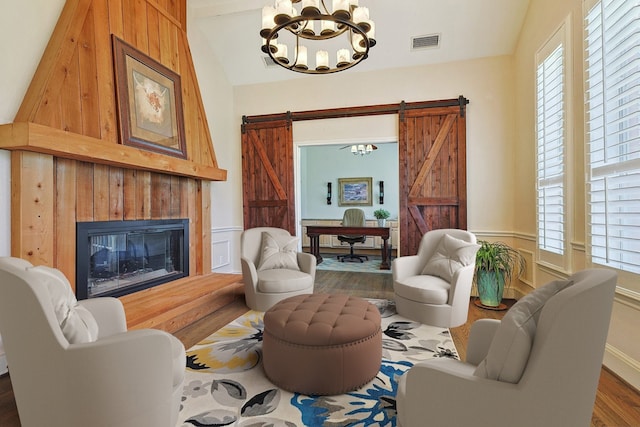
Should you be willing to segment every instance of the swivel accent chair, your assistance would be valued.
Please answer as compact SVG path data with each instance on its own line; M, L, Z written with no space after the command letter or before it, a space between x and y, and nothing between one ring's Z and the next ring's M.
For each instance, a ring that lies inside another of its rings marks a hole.
M365 255L358 255L354 254L354 243L364 243L366 239L366 235L338 235L337 237L340 242L344 242L350 244L350 253L347 255L338 255L338 259L343 263L345 259L352 260L359 260L361 263L369 258ZM342 226L348 227L351 226L356 226L361 227L366 225L365 216L363 209L353 208L345 210L343 217Z

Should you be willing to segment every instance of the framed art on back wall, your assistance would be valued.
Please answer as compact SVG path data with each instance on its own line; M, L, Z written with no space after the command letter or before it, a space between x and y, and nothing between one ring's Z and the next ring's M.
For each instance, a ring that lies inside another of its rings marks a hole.
M339 193L338 206L372 206L372 177L366 177L362 178L338 178L339 188Z

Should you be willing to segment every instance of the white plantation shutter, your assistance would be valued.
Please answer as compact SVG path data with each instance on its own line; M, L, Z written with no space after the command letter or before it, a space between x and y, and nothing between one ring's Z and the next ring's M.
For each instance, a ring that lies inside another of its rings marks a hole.
M565 22L536 54L536 133L537 147L536 168L538 257L540 261L563 268L567 261L563 256L566 250L566 162L565 149L567 142L567 67L566 63L567 51Z
M586 136L588 156L589 249L591 262L635 273L640 273L640 30L640 0L607 0L598 2L588 10L585 20L586 94Z
M564 50L561 44L537 66L537 182L538 204L538 248L562 255L564 251L564 149L565 134L564 129L565 120L564 115L564 91L563 66Z

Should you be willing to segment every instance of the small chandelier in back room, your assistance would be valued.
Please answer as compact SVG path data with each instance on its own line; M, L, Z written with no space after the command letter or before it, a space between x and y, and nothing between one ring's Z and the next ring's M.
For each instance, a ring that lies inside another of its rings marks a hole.
M374 21L369 20L369 9L359 5L359 0L332 0L332 12L327 7L324 0L276 0L275 7L265 6L262 12L262 27L260 34L263 39L262 51L270 56L276 64L293 71L311 74L327 74L345 70L352 67L367 58L370 48L376 45ZM308 59L315 51L315 67L310 66ZM335 63L330 57L330 51L334 52Z
M376 146L372 144L352 144L354 145L349 145L341 147L340 149L350 149L350 152L355 155L359 155L362 156L370 154L375 150L377 150L377 146Z

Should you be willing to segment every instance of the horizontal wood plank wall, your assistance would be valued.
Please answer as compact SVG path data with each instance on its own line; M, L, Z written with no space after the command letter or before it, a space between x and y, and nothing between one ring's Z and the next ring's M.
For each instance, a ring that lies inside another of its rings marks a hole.
M67 0L49 43L14 121L32 123L99 140L116 153L121 143L118 128L118 109L115 96L116 84L113 67L112 34L175 72L181 77L187 159L196 165L218 168L186 35L186 0ZM75 287L76 221L110 221L188 218L190 226L190 276L209 276L211 271L210 202L210 182L201 179L124 167L105 164L96 156L96 163L24 151L14 151L12 155L12 253L39 265L50 265L62 270ZM66 145L66 134L51 132L57 139L50 144ZM166 155L161 161L170 165L173 158Z

